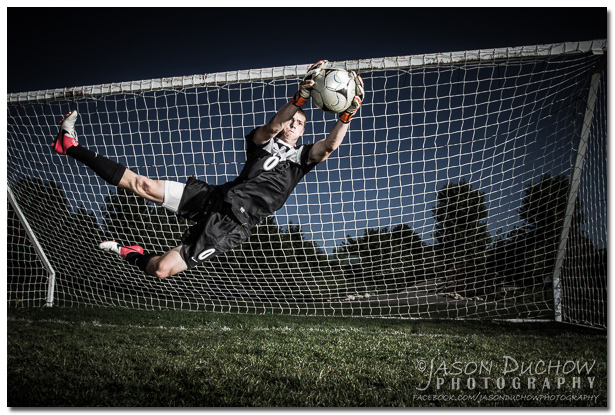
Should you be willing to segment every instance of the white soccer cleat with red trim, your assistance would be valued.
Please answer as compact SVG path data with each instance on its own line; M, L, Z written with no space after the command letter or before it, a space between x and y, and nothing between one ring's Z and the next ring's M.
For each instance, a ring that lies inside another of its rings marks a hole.
M61 122L61 130L67 135L73 138L77 139L77 134L75 130L75 126L78 115L78 110L73 110L67 114L65 118Z
M78 115L77 109L68 113L66 117L61 122L61 127L60 131L57 136L52 145L55 151L60 154L66 154L67 149L78 144L77 139L77 134L75 130L75 126Z
M131 246L120 246L118 242L112 241L104 241L99 244L99 249L115 253L125 258L128 254L133 253L137 253L143 255L144 251L143 248L137 245Z

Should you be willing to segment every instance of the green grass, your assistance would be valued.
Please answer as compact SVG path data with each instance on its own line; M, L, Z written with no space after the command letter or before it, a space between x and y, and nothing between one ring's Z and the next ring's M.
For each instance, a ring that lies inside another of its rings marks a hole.
M10 309L8 313L7 362L8 406L203 407L280 406L284 407L483 406L607 406L607 341L606 332L553 323L523 323L441 320L409 320L261 315L236 315L196 312L53 308L47 309ZM557 374L504 373L505 355L526 366L541 361L554 367L560 362L560 376L566 382L557 389ZM590 374L561 373L564 362L590 363ZM470 374L474 363L492 366L490 372ZM428 384L431 361L439 371ZM478 385L472 391L468 387L469 378L474 378ZM535 389L528 388L527 380L535 377ZM572 388L575 375L581 380L577 388ZM436 377L442 377L444 384L437 388ZM582 395L595 395L596 399L582 399ZM592 388L588 383L587 376L594 378ZM516 376L520 380L517 389L513 383ZM483 387L485 376L490 383L487 388ZM544 389L545 378L552 388ZM461 366L466 373L455 374Z

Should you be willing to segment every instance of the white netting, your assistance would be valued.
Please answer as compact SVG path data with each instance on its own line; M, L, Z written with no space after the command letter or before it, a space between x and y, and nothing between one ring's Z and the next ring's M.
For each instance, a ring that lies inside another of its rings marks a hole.
M201 309L230 312L426 317L553 318L552 276L571 169L574 164L590 76L600 60L606 41L341 62L332 66L358 70L366 84L367 97L340 149L304 178L283 208L256 228L251 239L241 247L179 276L160 281L145 275L114 257L94 249L101 239L111 237L123 243L139 243L151 252L163 252L176 245L188 224L159 208L107 185L90 170L74 160L54 153L49 145L56 133L61 115L75 108L81 113L77 127L80 143L148 177L184 181L191 176L219 185L236 177L245 161L244 137L252 128L262 125L293 95L308 65L149 81L9 95L8 112L8 183L56 272L56 303L64 305L97 305L131 307ZM578 203L585 220L575 226L569 245L585 246L576 260L587 265L606 255L606 182L601 169L606 159L606 113L598 111L586 168ZM323 139L336 120L309 104L307 110L308 125L300 144ZM9 299L18 298L30 275L22 261L15 265ZM583 302L584 308L604 307L603 291L583 289L583 293L597 297ZM9 245L9 260L24 249L21 242ZM577 278L564 269L561 279L564 296L569 279ZM606 275L598 265L591 276L601 284ZM9 226L10 236L19 227Z
M46 303L48 273L38 256L24 229L14 211L9 205L8 209L7 224L8 231L7 236L7 300L9 306L24 307L39 306Z

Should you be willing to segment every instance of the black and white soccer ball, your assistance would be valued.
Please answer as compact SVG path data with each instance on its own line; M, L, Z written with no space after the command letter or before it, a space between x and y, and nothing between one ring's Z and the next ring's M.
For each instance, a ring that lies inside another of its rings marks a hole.
M325 112L340 113L344 111L350 106L355 95L355 81L348 71L341 69L324 69L314 79L315 83L311 93L311 97L316 105Z

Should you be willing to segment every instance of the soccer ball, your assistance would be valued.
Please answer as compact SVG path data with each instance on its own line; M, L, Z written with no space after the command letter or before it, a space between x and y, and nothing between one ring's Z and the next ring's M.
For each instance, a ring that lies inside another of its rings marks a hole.
M339 113L344 111L350 106L355 95L355 83L354 78L350 75L348 71L340 69L325 69L318 74L314 79L315 83L311 93L311 97L316 105L325 112Z

